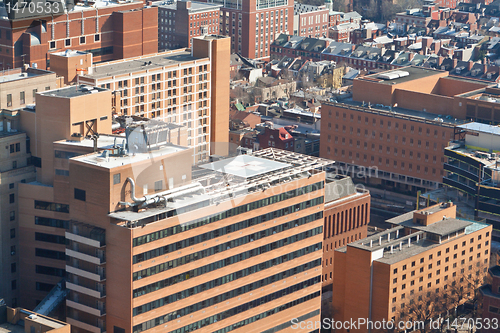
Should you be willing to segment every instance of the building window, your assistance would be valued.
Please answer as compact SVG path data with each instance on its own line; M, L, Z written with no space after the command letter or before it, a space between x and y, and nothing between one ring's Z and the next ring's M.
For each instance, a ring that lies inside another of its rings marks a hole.
M35 200L34 203L34 208L36 209L52 211L64 213L69 213L69 205L62 204L50 202Z
M12 280L11 283L11 288L12 290L16 290L17 288L17 280Z
M36 290L39 291L49 292L50 291L54 288L55 285L51 284L44 283L40 282L36 282Z
M54 41L50 41L49 44L49 48L51 49L55 49L56 47L56 42Z
M15 196L12 192L12 194L9 194L9 203L11 204L15 203Z
M15 238L16 235L15 228L11 228L13 229L10 229L10 237L11 239Z
M16 273L17 270L16 263L11 263L11 273Z
M113 185L120 184L121 180L121 174L119 173L115 174L113 176L113 184L115 184Z
M80 39L80 44L85 44L86 42L85 36L81 36Z
M65 40L65 46L71 46L71 38L70 40L69 38Z
M96 42L100 41L100 36L101 35L97 34L95 35L94 36L94 41Z
M36 256L46 258L60 260L64 260L66 259L65 252L50 250L46 249L36 248L35 250L35 254Z
M75 188L74 191L74 198L77 200L86 201L86 191L84 190L79 189Z
M10 221L14 221L15 219L15 211L10 211Z
M12 94L7 94L7 107L11 107L12 105Z

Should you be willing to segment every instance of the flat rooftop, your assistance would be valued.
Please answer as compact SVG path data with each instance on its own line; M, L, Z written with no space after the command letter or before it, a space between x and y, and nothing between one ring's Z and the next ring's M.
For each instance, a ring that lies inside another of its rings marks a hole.
M97 145L98 149L105 149L113 147L116 139L117 146L118 145L122 144L122 140L126 140L125 136L105 135L100 134L97 141ZM87 138L83 138L81 141L77 140L61 140L53 142L56 144L67 145L73 147L77 146L80 147L86 147L90 148L94 147L94 140Z
M63 50L65 51L51 53L51 55L54 55L68 57L73 57L86 54L89 52L85 52L76 50L71 50L67 49L69 50Z
M465 228L465 233L458 236L459 238L489 226L488 224L465 220L457 219L446 219L427 226L418 225L421 229L409 235L404 235L404 231L405 227L403 223L391 228L358 241L349 244L345 247L338 249L342 252L346 252L348 247L354 247L373 252L383 250L383 256L377 261L389 264L393 264L420 254L421 253L446 244L446 239L440 243L426 238L426 233L432 233L441 235L445 235Z
M120 0L121 1L105 0L91 0L93 1L83 2L77 2L77 4L73 7L68 10L70 12L93 10L95 11L95 8L100 8L107 7L105 8L121 6L133 3L142 3L142 1L138 1L132 0L129 2L124 1Z
M39 76L45 74L49 74L49 72L41 74L42 73L24 72L20 72L16 73L12 71L14 73L8 75L9 71L8 72L7 70L5 75L0 75L0 84L14 81L27 79Z
M4 131L0 131L0 138L4 138L6 137L18 135L23 134L26 132L16 130L12 130L9 132L5 130Z
M496 265L498 266L491 267L489 270L491 273L492 274L498 277L500 277L500 266Z
M313 174L324 171L333 161L276 149L269 148L246 155L240 155L234 158L230 158L211 163L194 166L192 170L192 180L190 184L185 184L177 188L172 189L168 195L172 197L162 207L152 207L136 212L129 210L112 212L107 216L123 221L133 221L133 227L146 224L156 220L154 216L163 216L158 219L163 219L172 211L176 211L176 215L182 214L197 209L216 204L258 191L263 191L279 184L291 182L298 179L309 178ZM89 155L78 158L73 158L77 160L86 159ZM185 189L190 188L189 194Z
M150 70L155 69L160 69L166 66L178 65L184 62L194 61L200 59L191 56L191 53L187 51L182 50L180 51L169 51L149 56L142 57L130 60L119 60L98 65L92 68L92 74L86 74L81 77L87 77L93 79L97 79L126 74L133 72Z
M210 10L215 10L218 8L222 7L222 5L211 3L207 3L195 1L191 1L191 7L187 10L190 12L198 12ZM163 8L171 10L177 10L177 2L165 1L156 1L151 4L151 5L156 7Z
M124 156L111 156L105 157L103 152L98 152L72 158L73 160L109 169L124 165L127 165L148 160L167 156L174 153L190 149L190 148L178 146L170 144L163 145L157 149L153 149L146 153L128 154ZM118 141L117 143L122 143Z
M428 123L433 120L436 124L436 125L443 124L454 127L456 125L465 123L467 121L454 118L450 116L439 115L432 113L423 111L413 110L397 107L392 107L380 104L372 104L368 107L367 103L363 104L362 102L353 101L351 97L350 99L345 99L338 103L324 102L328 104L340 107L355 107L355 108L365 112L376 113L391 117L410 117L417 121L424 121Z
M270 160L249 155L239 155L239 156L232 158L201 165L199 167L210 170L222 172L244 178L246 179L266 174L275 171L291 167L291 165L287 163L283 163Z
M365 76L357 79L363 80L368 79L375 80L382 84L390 85L402 83L420 79L444 73L446 71L428 68L412 66L408 66L410 67L405 67L383 72ZM378 77L381 75L385 75L398 74L398 72L405 72L409 74L401 77L399 76L392 79L383 79Z
M41 94L45 96L50 96L66 98L70 98L77 97L90 94L106 91L106 89L84 85L73 86L69 86L57 89L42 92Z
M475 122L471 122L469 123L457 126L457 127L468 131L472 131L496 135L500 136L500 127L482 123Z
M469 226L473 225L473 222L454 218L451 218L439 221L426 226L419 224L413 222L413 216L412 212L387 220L387 222L393 224L413 229L443 236L462 230ZM406 215L411 214L410 217Z

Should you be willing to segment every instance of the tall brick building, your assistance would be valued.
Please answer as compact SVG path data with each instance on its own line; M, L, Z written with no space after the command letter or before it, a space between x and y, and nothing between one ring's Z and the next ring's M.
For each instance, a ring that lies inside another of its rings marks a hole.
M110 1L97 1L92 7L79 3L65 14L60 15L9 20L7 16L0 18L0 43L2 47L0 51L0 67L5 69L19 67L25 64L43 69L49 67L49 53L68 49L92 52L95 61L104 61L154 53L158 51L157 7L145 8L142 1L137 1L122 3Z
M38 182L24 184L21 195L22 261L23 290L22 302L31 307L46 294L50 287L65 277L68 294L66 301L67 322L78 332L185 332L202 328L211 332L280 330L290 327L292 317L319 320L320 308L325 167L330 161L271 149L193 167L193 149L187 148L176 126L141 119L127 127L126 138L104 134L100 135L94 149L92 141L79 135L91 127L104 133L110 130L108 117L111 113L110 92L101 88L86 89L72 86L51 92L45 99L68 99L67 103L77 103L74 114L62 117L67 110L38 108L46 119L38 125L49 129L56 121L58 112L66 126L48 136L39 135L38 149L44 152ZM38 240L36 234L54 235ZM75 111L84 105L87 113ZM50 143L56 135L64 139ZM97 116L97 124L89 122ZM89 126L79 126L78 120ZM78 116L89 119L73 119Z
M294 17L293 34L296 35L306 37L327 37L329 25L329 10L324 6L315 6L297 3L294 6Z
M221 9L220 26L220 34L231 37L231 53L236 53L240 54L244 57L252 59L269 59L270 55L270 45L280 33L292 34L293 30L294 4L294 0L279 0L275 1L259 0L239 1L241 0L208 0L209 3L219 4L223 6Z
M158 7L158 46L160 50L187 47L191 47L193 37L197 37L209 34L219 34L219 28L220 5L203 2L193 1L177 1L173 3L167 3L163 1L157 1L151 5Z

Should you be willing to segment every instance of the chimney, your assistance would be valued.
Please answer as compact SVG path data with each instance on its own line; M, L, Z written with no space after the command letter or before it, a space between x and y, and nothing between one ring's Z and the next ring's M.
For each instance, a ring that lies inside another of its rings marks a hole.
M468 61L468 71L472 71L471 70L474 64L474 62L470 61Z
M356 45L354 44L352 44L351 49L353 52L356 48Z
M438 56L437 65L440 66L441 66L444 60L444 57L442 56Z
M453 61L453 69L457 67L458 61L458 59L454 58Z
M486 74L488 71L488 64L484 63L483 66L483 74Z

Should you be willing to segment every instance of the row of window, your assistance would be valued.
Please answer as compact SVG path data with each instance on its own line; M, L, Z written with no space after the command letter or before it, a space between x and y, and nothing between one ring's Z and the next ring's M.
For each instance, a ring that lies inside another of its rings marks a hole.
M292 326L295 321L291 320L276 326L270 329L268 329L260 333L273 333L281 331ZM320 314L320 310L318 309L304 315L300 316L295 319L297 319L296 323L300 323L308 321L307 322L309 327L309 323L313 322L309 321L306 320L317 316ZM316 330L308 333L319 333L319 329Z
M463 285L459 285L464 283L464 279L463 277L459 279L458 287L457 285L457 281L454 281L450 284L444 284L443 289L444 292L443 297L447 299L449 291L447 292L450 286L456 288L451 289L451 294L456 294L458 290L454 289L459 287L460 293L466 294L466 298L471 296L471 292L464 292L464 287L469 288L468 291L472 287L472 283L468 282L467 286ZM426 289L430 289L432 287L432 283L430 281L427 285ZM400 303L401 310L405 308L406 303ZM423 295L418 295L418 301L422 301ZM415 294L415 290L411 290L409 294L411 296ZM419 292L423 292L423 286L420 286L418 289ZM439 287L435 289L436 294L440 293L440 289ZM409 305L414 304L414 299L410 299ZM480 273L478 270L476 273L476 278L480 277ZM401 296L402 300L406 299L404 292ZM392 312L396 312L396 307L392 307ZM440 283L439 279L436 280L436 286ZM448 281L448 276L445 276L444 281ZM430 297L430 292L427 292L427 297ZM487 270L487 266L483 270L485 273ZM454 272L453 277L456 277L456 272ZM392 302L395 303L395 298L393 298ZM473 277L469 274L469 279ZM465 298L465 295L461 296Z
M171 244L135 255L133 257L133 264L139 263L156 257L188 247L234 232L258 225L262 223L270 220L274 217L283 216L295 212L295 205L249 219L224 227L214 230ZM295 226L297 226L322 218L322 211L281 225L279 228L286 230ZM281 232L282 230L276 231Z
M371 126L377 126L377 118L373 117L371 122ZM425 132L426 136L431 136L431 129L427 127ZM384 127L384 120L379 118L378 122L380 127ZM387 123L387 129L392 129L392 121L388 120ZM407 124L403 123L401 127L403 132L406 132L407 128ZM364 120L365 125L370 125L369 117L365 117ZM399 122L395 122L394 125L395 130L399 130L400 126ZM361 125L362 118L359 114L357 117L357 123ZM413 133L415 132L415 125L410 125L410 132ZM433 132L434 137L438 139L438 134L439 134L436 128ZM418 129L418 134L421 135L423 134L423 128L419 126ZM446 135L447 131L442 131L441 134L443 139L446 139ZM350 113L349 119L350 117L350 122L354 122L354 115ZM336 111L335 118L338 119L340 118L339 111ZM346 113L343 113L342 117L345 121L347 117ZM330 109L328 113L330 119L332 116L332 112ZM452 138L453 134L450 130L449 133L449 137ZM358 135L360 130L358 127ZM345 132L345 126L343 126L344 130ZM352 126L351 128L351 135L352 133ZM331 125L329 122L329 128ZM338 126L335 127L338 129Z
M417 282L421 283L424 281L424 277L422 275ZM478 260L476 263L476 267L480 267L482 263ZM401 286L401 290L405 290L406 288L406 284L402 284ZM398 289L397 287L394 287L392 291L393 293L397 293ZM415 284L415 280L411 280L413 281L410 281L410 286L414 286ZM426 287L430 288L432 286L432 282L428 282ZM460 270L460 274L464 274L465 273L465 269L463 268ZM434 282L438 285L441 282L439 278ZM488 265L488 259L484 259L484 265ZM470 271L473 269L473 265L469 265L468 270ZM445 274L444 279L444 281L447 281L449 276ZM452 273L452 277L456 277L457 273L456 271ZM430 279L432 278L432 273L429 273L427 278ZM453 268L457 268L457 263L453 263ZM465 260L462 260L461 265L465 265ZM418 291L422 291L423 286L420 286ZM448 266L445 267L445 272L449 271L448 270ZM488 267L484 267L484 272L486 272ZM479 275L480 271L478 271L480 270L476 271L476 275ZM437 270L438 275L440 274L440 270ZM472 261L472 256L471 259L468 261ZM480 258L480 256L477 257Z
M179 266L192 262L197 261L215 254L230 250L231 248L243 245L253 241L252 237L261 234L259 233L252 236L246 236L234 241L219 245L206 250L201 251L172 260L137 272L133 272L133 282L144 277L148 277ZM301 240L309 238L322 233L322 226L321 226L268 244L253 249L224 259L220 261L222 267L230 265L247 259L251 257L265 253Z
M65 220L42 217L35 216L35 224L37 225L41 225L51 227L61 228L65 229L69 229L69 221Z
M346 210L329 216L325 218L324 222L325 226L325 232L324 239L343 233L367 224L368 222L368 203Z
M54 157L57 158L64 159L68 159L81 155L80 153L64 151L56 150L54 152Z
M258 320L278 313L287 309L303 303L320 296L320 292L318 291L311 294L287 303L261 313L218 330L217 330L212 333L226 333L254 322ZM246 310L243 306L240 306L216 315L204 319L194 323L170 332L168 333L185 333L193 331L216 322L221 318L226 318ZM250 304L247 309L251 308Z
M425 262L425 258L423 257L419 259L419 263L422 264ZM462 248L466 246L467 245L467 241L462 241L461 246ZM438 258L442 256L442 251L438 251L436 254ZM429 254L428 257L429 260L433 260L434 256L433 254ZM458 244L454 244L453 249L454 251L458 250ZM406 264L401 267L402 271L403 271L407 270L407 266ZM474 239L472 236L469 240L469 244L470 244L474 243ZM477 239L479 242L482 238L482 234L477 235ZM451 247L447 247L445 250L446 254L450 252ZM411 267L415 267L416 265L416 261L412 261L411 266ZM397 274L398 272L398 268L394 268L393 273L393 274ZM490 232L486 232L486 238L490 237ZM489 242L488 239L485 243L485 247L489 245Z
M435 275L438 276L441 274L441 271L442 270L438 269L435 271ZM431 272L427 274L427 278L430 279L433 277L433 273ZM403 282L407 278L406 274L401 275L402 280ZM393 278L393 284L397 284L398 280L397 278ZM420 267L419 273L423 273L424 271L424 267ZM449 266L445 266L444 271L444 272L448 272L449 268ZM415 276L415 270L413 270L410 275L411 277ZM465 259L461 259L461 265L465 265ZM481 258L481 253L477 253L477 259ZM473 262L473 258L471 255L469 258L469 262ZM423 276L422 276L420 277L419 278L419 282L423 282ZM457 263L453 263L453 268L457 268ZM428 264L428 269L432 269L432 264ZM488 255L489 250L485 250L485 255ZM442 265L440 261L438 261L437 266L438 266ZM479 261L475 264L479 267L480 265ZM446 257L446 262L448 262L450 258ZM471 270L473 266L469 266L469 270ZM411 285L414 285L414 281L411 281ZM455 254L454 259L456 259L456 255ZM465 269L462 269L462 274L464 270Z
M318 266L321 264L321 259L317 259L313 261L293 268L254 282L248 284L216 296L210 299L200 302L201 307L204 308L208 307L257 289L268 285ZM185 298L200 292L202 292L231 281L227 276L210 281L199 286L147 303L133 309L133 316L134 316L144 313ZM175 312L171 312L169 320L171 320Z
M35 254L37 257L41 257L46 258L60 260L66 260L66 257L65 252L50 250L46 249L36 248L35 250Z
M81 36L77 39L79 40L79 45L81 45L86 44L87 40L87 36ZM72 39L70 38L68 38L64 40L64 43L65 47L68 47L72 46ZM49 41L49 48L51 49L55 49L56 47L56 41ZM100 40L100 36L99 34L95 34L94 37L94 42L99 42ZM73 42L74 46L76 46L75 42L74 44Z
M247 310L272 301L311 286L320 282L320 276L315 277L267 295L260 298L241 305L235 308L227 310L212 317L217 320L222 320ZM203 306L205 301L198 303L171 313L148 321L135 326L134 325L133 332L138 332L152 328L170 321L170 320L184 316L204 308ZM206 301L208 306L213 299Z
M182 225L168 228L152 233L143 236L137 237L133 239L133 247L138 246L167 237L211 223L230 217L238 215L256 209L264 207L295 197L322 189L324 185L323 181L302 187L283 193L279 194L244 205L235 207L226 211L201 218L185 223ZM166 217L159 216L159 219L164 219Z
M68 213L69 215L69 205L56 203L43 201L38 200L34 200L34 208L37 209L51 211L64 213Z
M319 243L312 245L264 262L258 264L233 273L227 276L228 281L236 280L249 275L275 266L303 256L319 250L321 249L322 243ZM180 274L145 286L134 290L133 295L134 298L168 287L186 280L220 268L219 265L222 261L217 262L219 263L214 263L186 272Z
M36 265L36 273L39 274L49 275L51 276L64 277L66 272L64 271L66 270L58 268L46 266Z
M44 233L36 232L35 235L35 240L38 241L53 243L58 244L65 244L66 242L66 240L64 236L57 235Z

